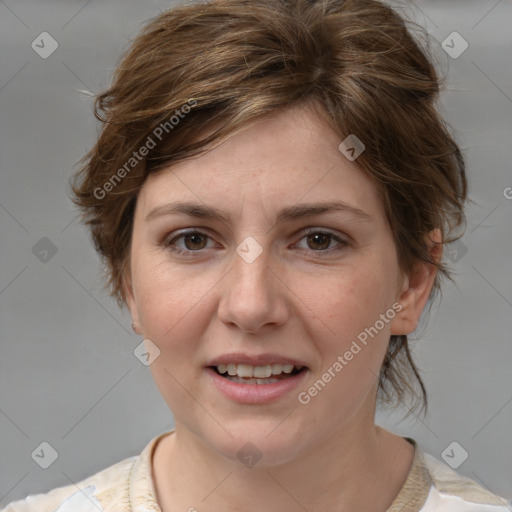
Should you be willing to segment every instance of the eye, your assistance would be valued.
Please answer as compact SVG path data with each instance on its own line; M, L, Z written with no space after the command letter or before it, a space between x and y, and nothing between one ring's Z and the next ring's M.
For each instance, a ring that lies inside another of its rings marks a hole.
M176 254L182 254L194 252L198 252L205 248L205 241L210 238L206 233L196 230L191 230L189 231L182 232L173 238L164 240L163 245ZM182 238L185 248L177 247L176 242Z
M319 253L330 253L342 250L348 245L348 242L333 233L317 229L312 229L307 231L301 240L305 240L308 246L314 250L309 249L305 249L306 254ZM333 240L338 242L338 246L333 249L326 250L331 244Z

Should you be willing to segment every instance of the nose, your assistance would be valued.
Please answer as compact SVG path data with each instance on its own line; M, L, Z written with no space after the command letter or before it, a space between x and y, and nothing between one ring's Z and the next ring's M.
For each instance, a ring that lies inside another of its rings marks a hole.
M236 252L234 252L232 267L222 281L221 290L221 297L218 309L218 316L225 324L234 325L244 332L257 333L266 328L276 327L285 323L289 314L288 298L291 294L283 279L283 272L275 262L269 248L265 248L253 261L246 259Z

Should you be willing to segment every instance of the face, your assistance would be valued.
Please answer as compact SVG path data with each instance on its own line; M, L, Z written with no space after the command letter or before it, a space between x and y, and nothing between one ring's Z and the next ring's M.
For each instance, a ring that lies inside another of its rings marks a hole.
M157 386L175 416L176 431L191 434L206 447L235 461L239 450L250 441L262 456L262 464L280 464L307 453L328 438L373 425L377 378L391 334L405 334L414 328L429 291L428 281L420 294L400 272L392 236L376 186L365 173L338 150L339 138L314 111L295 107L237 133L206 154L178 164L148 178L140 191L135 212L129 271L125 285L128 307L143 336L160 351L150 368ZM198 205L187 210L182 203ZM323 208L309 206L332 203Z

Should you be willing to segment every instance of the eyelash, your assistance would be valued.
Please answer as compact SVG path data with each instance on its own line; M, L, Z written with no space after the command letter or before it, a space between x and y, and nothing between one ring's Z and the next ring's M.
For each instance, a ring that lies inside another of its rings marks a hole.
M303 233L301 240L311 235L318 234L329 236L331 241L333 240L339 243L339 247L334 249L313 251L315 250L302 250L306 255L331 254L342 250L349 245L347 241L328 231L317 229L309 229ZM194 229L193 230L183 231L176 236L170 239L168 238L164 241L162 245L174 253L179 255L183 255L193 253L200 253L205 249L195 250L197 251L178 249L175 245L176 241L185 237L193 235L200 235L212 239L207 233Z

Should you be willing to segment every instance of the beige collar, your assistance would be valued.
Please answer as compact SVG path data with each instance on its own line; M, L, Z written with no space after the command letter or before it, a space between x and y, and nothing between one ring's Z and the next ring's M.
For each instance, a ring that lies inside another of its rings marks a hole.
M131 509L135 512L162 512L156 500L156 493L152 473L152 457L157 444L162 438L174 432L174 430L170 430L159 435L149 442L136 460L131 471L129 485L129 502ZM432 482L430 474L425 464L422 452L418 447L416 441L411 438L405 437L414 447L414 456L411 468L407 478L398 495L386 512L419 512L427 499Z

